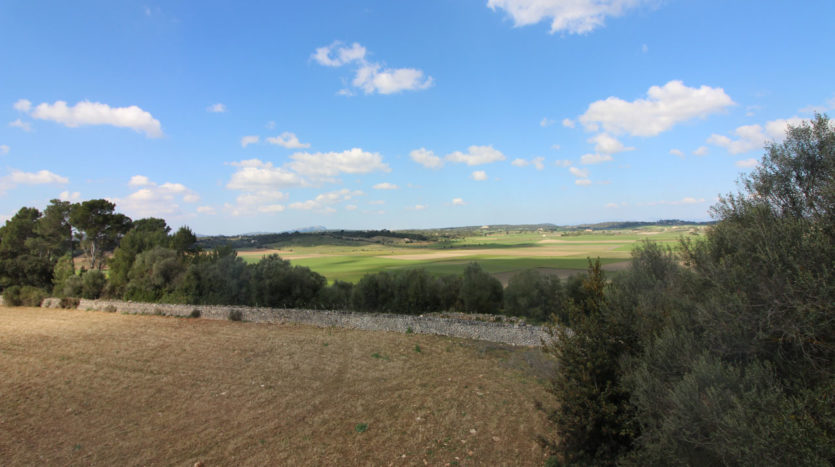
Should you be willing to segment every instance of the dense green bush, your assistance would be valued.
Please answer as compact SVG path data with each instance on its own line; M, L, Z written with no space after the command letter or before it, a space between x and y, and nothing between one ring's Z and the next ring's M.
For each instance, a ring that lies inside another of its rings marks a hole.
M48 295L45 290L31 286L10 286L3 290L3 298L6 306L20 306L39 307L43 301Z
M273 307L296 308L311 306L326 284L326 279L321 275L305 267L291 265L289 261L283 260L278 255L274 254L263 258L257 263L250 266L250 291L252 295L251 303L256 306Z
M478 263L472 262L466 268L463 274L461 285L460 296L463 307L463 311L469 313L479 313L496 314L501 310L503 299L503 288L500 281L482 269Z
M97 299L101 297L106 285L107 279L103 272L96 270L91 270L81 276L82 282L82 290L81 294L82 298L91 299Z
M546 442L569 464L682 465L832 465L835 461L835 321L835 130L826 117L817 116L813 122L790 129L784 143L770 145L759 167L741 180L745 193L720 198L713 211L719 221L702 240L682 240L679 258L667 249L648 243L635 250L631 269L604 286L593 270L584 281L582 291L569 291L568 296L586 296L582 303L570 309L571 330L560 328L550 350L562 358L552 388L559 405L551 414L558 432Z
M526 317L536 322L544 322L556 315L558 322L567 322L567 313L564 306L565 302L561 283L559 277L540 273L533 268L514 275L509 281L504 291L504 312L509 315Z

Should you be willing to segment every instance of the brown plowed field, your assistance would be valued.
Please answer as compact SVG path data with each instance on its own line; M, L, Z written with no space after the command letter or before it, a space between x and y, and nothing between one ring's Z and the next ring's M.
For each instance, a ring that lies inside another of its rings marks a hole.
M200 460L206 465L425 465L543 465L543 454L534 437L549 430L543 414L534 408L534 400L549 401L540 378L554 364L537 350L433 336L175 318L29 308L0 308L0 465L193 465Z

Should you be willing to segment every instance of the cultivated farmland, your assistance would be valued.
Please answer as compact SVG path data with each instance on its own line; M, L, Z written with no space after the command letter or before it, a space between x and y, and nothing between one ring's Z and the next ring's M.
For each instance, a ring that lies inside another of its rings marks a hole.
M339 280L357 282L364 274L394 269L423 268L434 274L460 274L469 262L476 261L486 270L504 282L516 272L533 268L564 277L587 269L587 257L600 258L605 270L616 271L625 267L635 245L645 239L675 247L681 237L700 235L705 227L683 225L666 227L657 226L630 229L584 232L487 230L479 235L470 235L443 242L384 243L364 240L276 245L270 249L240 249L237 254L248 262L256 262L266 255L275 253L297 265L307 267L327 277L329 281Z

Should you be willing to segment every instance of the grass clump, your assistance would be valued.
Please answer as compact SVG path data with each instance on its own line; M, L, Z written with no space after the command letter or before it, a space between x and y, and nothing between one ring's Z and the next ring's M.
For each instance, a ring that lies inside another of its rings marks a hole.
M366 423L360 423L355 426L355 431L358 433L363 433L367 431L368 429L368 424Z

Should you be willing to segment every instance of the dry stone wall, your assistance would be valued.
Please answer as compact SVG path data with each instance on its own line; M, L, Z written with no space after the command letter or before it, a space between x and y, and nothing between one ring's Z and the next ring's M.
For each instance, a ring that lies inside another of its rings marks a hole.
M267 323L294 323L311 325L321 327L340 327L367 330L422 333L473 339L524 346L540 346L543 339L550 338L545 328L521 323L515 324L486 322L471 320L443 318L432 316L421 316L294 309L283 309L237 306L220 306L184 305L132 302L113 300L94 300L82 299L77 308L83 310L105 310L125 313L187 317L195 310L199 310L201 318L227 320L231 312L240 312L243 321ZM61 300L51 298L43 302L42 307L58 308Z

